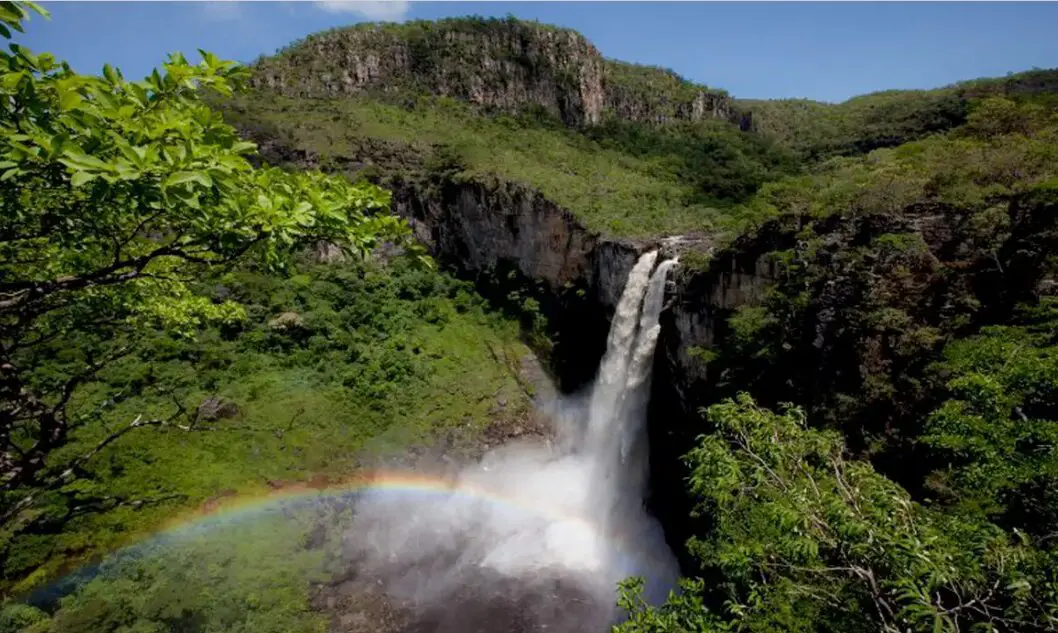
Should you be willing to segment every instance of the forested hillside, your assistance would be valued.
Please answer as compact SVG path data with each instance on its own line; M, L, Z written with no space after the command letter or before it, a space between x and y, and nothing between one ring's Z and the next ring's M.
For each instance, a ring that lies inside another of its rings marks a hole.
M78 75L49 55L15 46L0 55L0 592L0 631L358 631L334 594L348 575L339 565L349 508L324 502L305 514L264 513L250 526L226 523L207 539L193 529L159 542L158 531L232 504L285 490L330 489L371 465L465 460L516 435L549 433L532 403L540 357L560 384L582 382L570 367L596 366L619 291L637 254L654 247L681 258L660 325L650 416L652 494L649 501L681 563L681 588L663 606L645 602L631 578L619 597L629 616L619 633L694 633L710 631L1054 631L1058 625L1058 70L1039 70L923 91L883 91L839 103L742 100L660 69L607 59L577 32L525 21L468 19L357 26L315 34L245 68L204 53L197 65L176 54L144 81L130 81L108 65L99 76ZM3 2L0 33L15 41L33 4ZM390 616L374 630L399 631Z

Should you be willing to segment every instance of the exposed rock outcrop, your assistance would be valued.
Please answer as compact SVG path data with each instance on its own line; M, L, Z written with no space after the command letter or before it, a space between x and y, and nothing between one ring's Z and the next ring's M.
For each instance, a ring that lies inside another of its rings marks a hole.
M731 100L726 92L710 89L693 83L666 69L607 60L604 83L606 112L620 120L657 124L663 124L679 121L699 121L707 119L727 120L737 123L740 115L734 111Z
M606 60L586 38L574 31L521 20L461 18L430 22L420 21L403 24L366 24L315 34L272 57L261 59L255 64L252 85L296 97L336 97L361 94L429 94L462 99L481 106L512 112L538 106L573 126L592 126L611 116L624 120L652 123L713 118L736 121L728 95L723 92L696 85L667 70Z
M233 418L239 415L241 411L240 407L234 402L225 398L213 396L204 400L196 409L196 421L211 422L223 419Z
M643 248L642 244L602 239L579 224L571 213L532 189L510 182L440 182L431 193L418 186L397 188L393 210L409 219L418 238L430 247L434 254L467 273L478 275L512 271L557 293L574 285L589 289L594 300L611 309L619 298L625 278Z
M416 234L438 260L461 275L474 280L482 294L502 302L512 295L529 297L538 302L540 312L548 318L553 347L549 361L565 389L572 389L591 380L604 346L609 318L621 294L628 273L640 253L652 244L604 239L580 225L571 213L530 188L510 182L455 181L449 179L425 183L394 183L394 211L408 219Z
M309 37L276 57L259 61L255 69L253 84L298 96L336 96L361 93L396 92L413 87L422 92L464 99L476 104L511 111L533 104L555 113L570 125L591 125L601 120L603 104L602 59L593 45L577 32L513 20L467 20L410 23L405 25L367 25L329 31Z

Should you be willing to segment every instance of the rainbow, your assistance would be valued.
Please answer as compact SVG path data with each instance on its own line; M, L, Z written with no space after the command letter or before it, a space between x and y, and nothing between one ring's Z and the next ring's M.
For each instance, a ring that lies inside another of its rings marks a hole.
M631 560L630 553L636 550L628 546L630 540L619 533L609 531L579 516L557 512L552 508L527 502L517 497L501 494L485 487L439 477L405 471L383 470L364 471L335 483L315 481L281 484L273 489L255 493L234 495L227 499L223 498L191 514L176 517L163 525L153 536L173 535L183 531L204 529L219 523L235 522L272 511L315 501L330 500L380 492L396 494L477 500L557 523L569 525L599 537L616 547L617 551Z
M579 516L569 515L476 485L455 482L449 479L404 471L372 470L335 482L320 480L279 484L272 489L222 497L192 512L175 516L157 529L138 540L112 553L102 560L147 553L158 547L173 545L184 537L207 537L212 528L239 523L303 504L347 498L353 502L359 495L379 492L443 498L456 498L481 501L542 518L551 522L569 525L600 538L620 560L622 567L646 571L650 577L663 565L642 548L634 536L609 531ZM94 575L97 562L39 588L31 593L50 593L52 588L89 579Z
M339 498L373 492L388 492L477 499L545 518L551 521L574 524L599 532L599 528L580 517L556 512L549 508L528 503L516 497L503 495L487 488L463 482L459 483L448 479L403 471L372 470L334 483L313 481L281 484L262 492L233 495L229 499L222 498L188 516L184 515L168 522L159 531L168 532L219 519L231 519L268 510L276 506L297 502Z

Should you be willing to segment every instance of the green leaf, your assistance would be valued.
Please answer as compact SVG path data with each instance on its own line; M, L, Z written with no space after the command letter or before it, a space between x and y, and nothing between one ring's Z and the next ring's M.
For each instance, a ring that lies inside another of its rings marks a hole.
M72 90L67 90L59 92L59 105L61 110L67 111L75 109L83 103L83 97L78 93Z
M25 73L21 71L13 72L4 73L0 78L0 87L9 92L12 92L16 90L20 82L26 77Z
M76 147L66 147L63 152L63 157L58 160L73 170L86 170L107 171L111 170L111 166L107 163L93 156L88 155Z
M132 96L141 107L147 107L150 102L146 89L141 82L127 84L127 85Z
M113 67L110 66L110 64L104 64L103 69L103 74L106 79L110 84L115 85L119 82L119 78Z
M93 173L85 171L79 171L72 176L71 183L73 187L80 187L89 182L95 179L97 175Z
M192 183L196 183L206 187L212 186L212 181L209 176L201 172L181 171L171 175L164 181L163 186L166 188Z

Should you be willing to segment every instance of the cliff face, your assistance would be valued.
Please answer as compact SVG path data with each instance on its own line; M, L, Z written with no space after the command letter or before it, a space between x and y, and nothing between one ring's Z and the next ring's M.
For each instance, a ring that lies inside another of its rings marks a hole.
M655 124L663 124L678 121L699 121L712 118L739 122L740 116L732 107L732 102L726 92L708 89L688 81L666 69L607 60L605 66L605 106L607 113L621 120Z
M530 188L507 182L456 181L441 178L428 183L394 183L394 211L409 220L418 238L442 264L475 281L482 294L504 304L513 296L534 300L549 323L549 338L555 343L550 352L550 364L563 388L570 391L591 380L604 349L609 320L623 290L624 283L639 254L651 244L603 239L581 226L569 212Z
M995 230L982 230L981 219L962 209L937 205L916 205L896 214L836 215L821 219L787 216L770 222L710 256L706 270L681 270L670 310L664 314L658 354L659 383L672 390L659 399L677 405L681 414L693 415L698 408L732 394L734 384L766 403L795 402L814 412L817 422L840 426L843 418L882 433L911 408L917 390L897 380L912 373L949 336L982 323L1001 321L1013 306L1053 289L1046 257L1056 246L1054 202L1027 195L1006 201L1004 215L995 217ZM766 307L770 321L753 333L755 348L738 347L731 318L739 309L751 306ZM831 420L822 416L842 409L827 399L844 398L847 415ZM761 354L757 360L737 356L748 351ZM893 402L893 393L901 394L902 403ZM846 430L851 442L858 433Z
M508 110L535 104L556 114L572 126L599 122L603 105L601 57L595 47L574 31L540 27L513 20L497 20L488 22L462 21L423 22L404 25L372 25L336 30L314 35L278 56L258 62L252 82L256 87L265 86L289 95L333 97L344 94L390 92L413 88L420 92L465 99L476 104Z
M632 121L660 123L676 120L729 119L733 116L727 94L690 83L667 70L606 61L592 44L577 32L516 20L455 19L432 22L356 26L317 34L255 64L252 85L291 96L334 97L351 94L424 93L463 99L482 106L515 112L531 106L543 108L572 126L591 126L610 116Z

